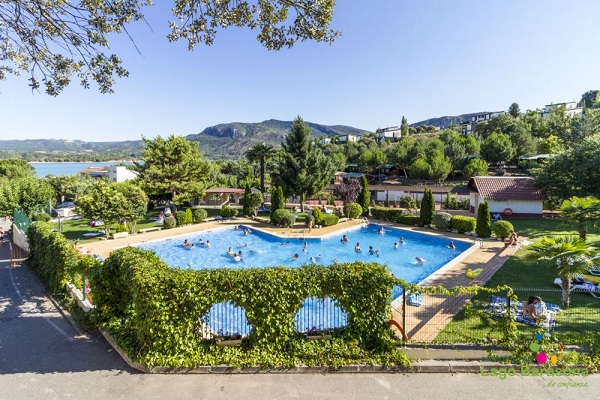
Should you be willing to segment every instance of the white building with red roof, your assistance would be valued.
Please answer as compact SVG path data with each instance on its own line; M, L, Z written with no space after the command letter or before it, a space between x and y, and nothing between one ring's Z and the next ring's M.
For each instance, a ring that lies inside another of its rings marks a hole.
M498 177L478 176L470 179L468 185L470 189L470 212L477 213L480 202L487 201L492 215L499 214L505 217L518 217L522 218L541 217L543 213L543 201L548 198L535 183L534 179L530 177Z

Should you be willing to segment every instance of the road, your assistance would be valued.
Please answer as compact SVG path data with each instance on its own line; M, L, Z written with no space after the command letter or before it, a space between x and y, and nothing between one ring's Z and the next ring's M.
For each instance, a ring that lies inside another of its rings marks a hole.
M8 246L6 242L0 250L0 399L17 400L42 400L73 398L82 399L334 399L521 399L596 399L600 390L600 374L583 377L538 377L516 376L503 379L475 374L259 374L237 375L146 375L129 368L100 335L81 336L45 295L38 281L25 266L10 267L8 259Z

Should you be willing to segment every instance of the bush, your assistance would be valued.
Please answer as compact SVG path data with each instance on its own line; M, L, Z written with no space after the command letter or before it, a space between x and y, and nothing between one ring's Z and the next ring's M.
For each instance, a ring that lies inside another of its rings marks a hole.
M325 227L330 226L332 226L338 224L339 220L339 218L337 215L331 214L325 214L323 217L323 219L322 224L318 224L323 226Z
M286 209L279 209L277 210L276 210L272 213L271 218L273 222L279 225L290 226L292 221L292 216L290 211Z
M448 230L450 227L450 223L453 217L450 213L441 212L436 214L435 214L434 218L434 222L433 220L435 226L441 229Z
M405 209L412 210L416 209L417 207L417 203L415 199L412 196L408 195L403 195L402 197L401 195L399 202L401 207Z
M186 216L186 212L184 211L177 211L175 215L177 226L182 226L185 224Z
M407 215L399 215L395 222L402 224L413 226L420 226L421 221L419 216Z
M472 217L461 216L457 215L452 218L450 222L450 230L456 230L461 233L471 232L475 229L476 223L476 219Z
M172 216L169 216L164 218L163 225L164 229L169 229L174 228L177 226L177 222L176 218Z
M236 217L238 214L238 210L233 208L231 208L227 205L226 205L224 206L223 206L220 212L221 217L225 218Z
M465 210L469 210L470 208L470 200L469 198L465 198L461 200L460 205L460 209Z
M323 214L320 208L318 207L314 207L312 213L314 220L315 225L322 225L323 223Z
M487 201L483 201L485 202L480 203L478 208L478 212L476 226L476 233L478 237L482 237L486 238L491 236L491 224L489 208Z
M443 207L448 210L456 210L460 209L461 204L459 201L458 196L456 193L452 193L448 192L445 199L443 203Z
M184 224L187 225L192 224L193 222L193 216L192 211L189 207L187 210L186 208L185 215Z
M495 236L504 239L508 238L511 234L511 232L514 228L512 224L511 223L507 221L502 220L500 221L496 221L493 229Z
M34 221L49 222L51 218L49 214L43 213L38 213L32 217L32 221Z
M193 217L193 222L196 223L200 223L204 221L207 217L208 214L206 210L204 209L195 209L192 211Z
M357 218L361 215L362 215L363 211L362 207L357 203L349 203L351 204L346 204L344 207L344 214L345 216L350 218L351 219Z
M402 211L403 210L399 209L380 207L373 207L371 210L372 217L382 220L393 222L399 222L399 220L402 216Z
M125 223L120 223L117 225L116 232L118 233L123 232L127 232L129 231Z
M420 216L421 224L425 226L433 224L433 218L435 211L435 201L431 189L425 189L421 203L420 212Z

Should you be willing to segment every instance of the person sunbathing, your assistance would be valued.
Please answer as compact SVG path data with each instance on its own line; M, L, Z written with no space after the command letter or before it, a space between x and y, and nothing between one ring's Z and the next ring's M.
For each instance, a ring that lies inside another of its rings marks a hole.
M505 247L512 246L517 246L518 244L518 236L514 230L511 230L511 234L510 238L506 241L505 242Z
M544 320L548 318L548 310L546 305L544 301L538 296L530 296L527 302L524 302L522 308L524 317L531 319L536 322L540 320Z

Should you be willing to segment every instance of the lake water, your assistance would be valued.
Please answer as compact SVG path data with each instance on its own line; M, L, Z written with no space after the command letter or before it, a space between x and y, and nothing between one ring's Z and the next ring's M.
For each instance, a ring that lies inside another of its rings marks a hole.
M82 170L91 166L96 167L103 167L121 164L131 165L131 162L48 162L44 163L32 162L30 164L35 168L37 177L45 177L48 175L75 175Z

